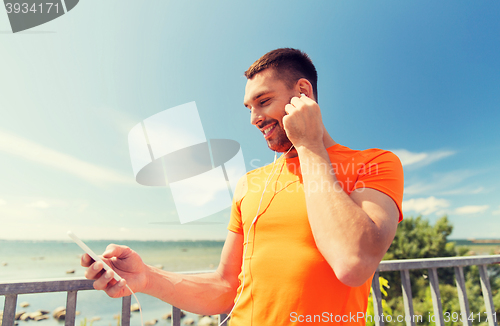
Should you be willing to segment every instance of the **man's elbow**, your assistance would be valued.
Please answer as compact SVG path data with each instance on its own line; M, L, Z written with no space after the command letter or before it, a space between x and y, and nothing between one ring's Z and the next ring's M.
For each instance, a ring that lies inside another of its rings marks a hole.
M218 276L219 275L222 287L222 292L220 298L220 304L221 308L216 314L225 313L229 313L232 309L234 305L234 300L237 294L237 289L239 286L239 281L238 277L234 277L230 276L224 279L221 274L217 272Z
M358 287L362 285L369 279L370 279L378 267L379 261L374 262L372 261L367 261L359 257L355 257L341 261L338 261L333 267L334 272L338 280L342 283L350 287Z

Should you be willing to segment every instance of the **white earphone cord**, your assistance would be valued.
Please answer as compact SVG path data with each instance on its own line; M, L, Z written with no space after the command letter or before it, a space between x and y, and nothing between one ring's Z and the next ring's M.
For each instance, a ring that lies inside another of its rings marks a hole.
M266 189L275 173L279 170L277 169L274 171L276 164L276 151L275 154L275 158L272 170L271 169L272 174L270 174L266 180L266 183L260 199L260 200L256 215L251 224L248 231L246 239L247 239L247 245L245 248L242 261L243 261L243 272L242 287L239 295L234 304L232 309L223 321L218 325L221 326L225 322L226 322L231 315L237 304L243 292L245 284L245 268L244 264L246 256L246 252L248 248L249 235L252 227L258 218L262 202ZM290 151L294 146L292 145L285 154L281 155L280 159L290 152Z

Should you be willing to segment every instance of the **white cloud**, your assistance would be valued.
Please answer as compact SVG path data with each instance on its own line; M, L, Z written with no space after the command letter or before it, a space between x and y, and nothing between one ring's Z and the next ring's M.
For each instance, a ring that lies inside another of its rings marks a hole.
M38 163L47 165L57 169L74 175L90 182L99 184L104 183L134 184L133 178L125 176L110 169L89 163L63 153L51 149L15 135L0 130L0 150Z
M449 207L450 203L446 200L436 198L433 196L426 198L416 198L408 200L403 201L403 212L414 211L421 214L426 215L439 212L439 213L443 213L445 211L442 209Z
M486 192L486 189L483 187L471 188L473 187L460 187L462 188L457 188L452 190L441 192L440 191L439 195L454 195L473 194L477 194Z
M390 150L399 157L403 166L408 166L413 165L421 167L442 159L455 154L455 151L443 151L425 152L417 153L411 152L405 149L400 149L396 150Z
M49 224L53 224L55 216L74 210L80 202L79 200L66 201L56 198L25 197L23 196L18 197L12 196L9 199L8 205L0 205L0 224L9 221L14 221L20 225L28 223L38 223L43 222Z
M460 207L455 210L455 213L461 215L475 214L480 213L484 213L489 207L489 205L470 205L468 206L464 206Z
M471 171L467 170L457 170L451 172L440 174L435 174L431 176L427 179L412 184L404 188L404 194L409 195L426 194L434 194L438 193L442 195L448 194L450 188L456 190L458 184L459 184L466 179L477 174L478 172ZM482 189L474 189L479 193Z
M499 205L498 210L492 212L492 215L500 215L500 207Z
M38 208L49 208L50 206L46 201L42 200L38 200L38 201L33 202L27 205L27 207Z

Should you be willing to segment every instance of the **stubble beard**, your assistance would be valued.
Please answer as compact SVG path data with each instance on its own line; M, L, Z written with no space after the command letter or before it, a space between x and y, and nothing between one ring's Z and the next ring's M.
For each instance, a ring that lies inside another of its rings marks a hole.
M288 138L285 132L279 123L277 123L275 129L275 135L269 139L267 141L268 147L273 151L283 153L289 150L292 145L292 143Z

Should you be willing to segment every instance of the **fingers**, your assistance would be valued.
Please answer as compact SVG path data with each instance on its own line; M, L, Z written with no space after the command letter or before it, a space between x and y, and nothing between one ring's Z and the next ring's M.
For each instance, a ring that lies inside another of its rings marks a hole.
M107 270L109 271L104 271L96 280L94 283L94 288L97 290L104 290L108 287L108 283L115 284L116 281L112 282L114 276L114 272L111 270Z
M117 257L118 258L124 258L130 254L131 250L129 247L120 245L113 244L109 244L111 245L108 245L105 251L102 255L102 257L107 258Z
M100 277L104 272L103 268L103 264L100 262L94 262L93 264L88 267L84 274L84 276L88 279L96 279Z
M86 253L81 256L81 266L84 267L88 267L95 261Z
M285 111L287 115L291 114L296 111L301 109L302 108L307 104L311 104L310 103L306 103L305 99L306 100L312 101L304 95L303 94L300 98L298 97L292 97L290 101L290 103L285 106Z
M103 273L93 284L93 287L97 290L102 290L106 292L109 296L114 298L124 296L126 291L125 288L126 281L122 278L118 283L114 279L114 273L111 269Z
M126 288L125 287L126 281L123 279L110 286L108 282L108 286L105 291L108 295L109 296L114 298L121 297L127 294L126 292L128 292Z
M93 285L96 290L103 290L111 297L115 298L124 296L129 292L125 287L126 281L123 279L118 282L114 279L115 273L113 270L104 270L104 264L100 261L94 261L87 253L81 256L81 265L87 268L85 272L85 278L95 280ZM124 259L130 256L133 252L131 249L125 246L109 244L102 256L104 261L112 263L115 260L120 259Z
M286 115L288 115L292 113L296 110L296 107L295 106L291 104L287 104L286 106L285 104L285 109Z
M291 102L290 100L291 105L296 106L294 107L299 107L305 104L305 101L304 103L303 98L306 96L301 96L303 97L298 98L300 97L292 97Z

